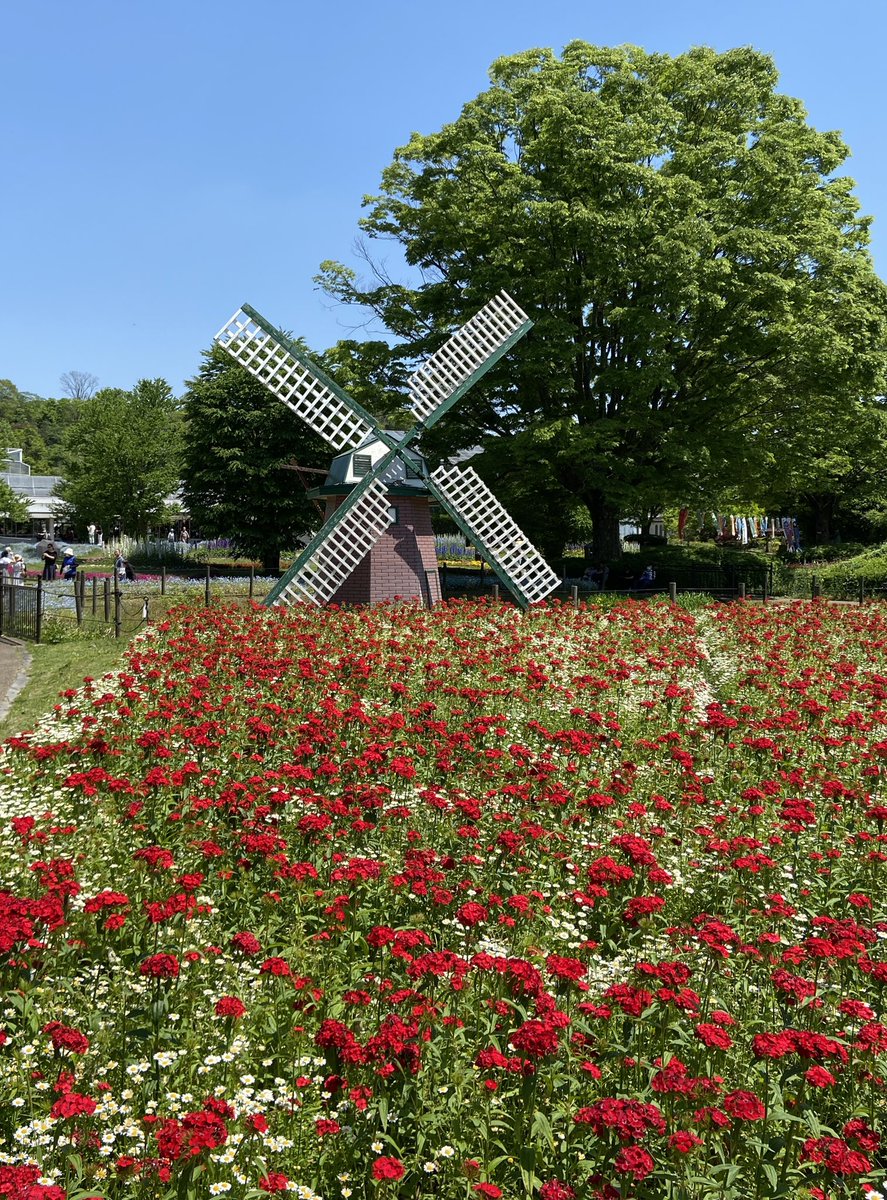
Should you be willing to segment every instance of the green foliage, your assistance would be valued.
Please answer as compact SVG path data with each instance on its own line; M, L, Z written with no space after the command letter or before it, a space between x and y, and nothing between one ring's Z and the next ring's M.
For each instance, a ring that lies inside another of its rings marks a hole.
M408 407L404 389L408 370L404 361L393 356L388 343L377 341L357 342L346 338L317 357L318 364L354 399L373 415L382 428L409 429L413 424L415 419Z
M824 595L840 598L857 598L861 582L867 591L884 593L887 588L887 543L883 543L868 548L852 557L830 562L817 561L787 566L780 574L780 582L788 595L810 597L813 577L820 583Z
M242 552L259 557L267 569L277 570L281 550L293 548L301 536L318 526L320 518L296 473L287 464L325 469L333 454L325 443L219 346L204 353L204 361L197 377L189 382L184 404L188 430L183 461L183 494L192 518L206 536L231 538Z
M5 524L29 521L30 517L30 511L27 503L6 481L0 480L0 520Z
M440 454L499 438L528 464L539 495L565 493L586 508L595 528L596 556L615 553L617 518L627 512L700 502L714 508L725 497L755 498L792 472L801 480L805 461L831 453L860 403L877 394L883 375L887 296L867 253L868 231L842 167L848 152L837 135L813 130L799 101L775 92L777 74L771 58L746 47L721 54L701 47L674 58L629 47L607 49L573 41L561 55L536 49L494 62L489 89L465 105L458 119L432 135L416 134L395 156L362 224L370 238L395 239L422 280L416 287L394 282L382 271L365 285L347 268L324 263L320 279L333 296L371 308L401 342L391 355L426 354L502 286L515 295L537 323L509 361L494 369L427 441Z
M69 399L45 399L21 392L10 380L0 380L0 442L3 448L22 448L25 463L29 464L34 474L63 474L64 462L63 442L67 433L80 416L82 402Z
M116 518L121 518L124 532L135 536L144 533L164 516L166 499L178 485L181 425L176 399L165 380L140 380L132 390L104 389L82 404L79 420L70 428L65 445L68 462L65 481L59 492L67 517L76 528L84 529L90 520L100 524L108 536Z

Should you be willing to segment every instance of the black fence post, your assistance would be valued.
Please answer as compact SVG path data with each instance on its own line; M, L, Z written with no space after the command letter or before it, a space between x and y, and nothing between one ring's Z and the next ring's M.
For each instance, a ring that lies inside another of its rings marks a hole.
M672 603L676 602L677 596L677 583L673 581L668 584L669 592L669 598Z
M165 596L166 592L166 566L165 561L161 566L161 573L160 594Z
M255 567L251 562L249 570L249 598L252 599L254 595Z
M36 605L35 634L35 643L40 644L42 633L43 607L43 583L42 576L37 578Z
M74 599L76 623L78 627L82 625L83 614L82 609L82 595L80 585L80 579L83 575L79 575L75 577L73 584L73 595Z
M865 582L863 578L860 578L859 583L858 596L859 604L863 605L865 601ZM0 628L0 632L2 632L2 628Z
M103 581L103 593L104 615L104 621L109 624L111 619L110 596L110 580L106 578Z
M819 598L821 594L821 590L818 577L815 575L811 575L811 599Z
M211 604L211 567L209 563L206 564L205 583L205 605L208 609Z
M94 618L97 614L97 577L93 574L91 584L91 614Z
M742 601L746 599L746 584L744 581L740 581L739 586L739 597Z
M571 599L573 609L578 609L579 605L579 590L578 585L571 585Z
M115 569L114 578L114 628L115 638L119 639L122 631L122 615L121 611L122 603L119 577Z

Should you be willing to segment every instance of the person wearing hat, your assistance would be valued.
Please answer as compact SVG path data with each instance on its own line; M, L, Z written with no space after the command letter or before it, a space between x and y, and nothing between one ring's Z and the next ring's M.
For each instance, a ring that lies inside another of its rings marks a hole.
M77 560L71 548L67 547L62 550L63 559L62 560L62 579L75 579L77 571Z
M2 554L0 554L0 573L4 574L11 574L12 560L12 552L11 547L7 546L2 550Z

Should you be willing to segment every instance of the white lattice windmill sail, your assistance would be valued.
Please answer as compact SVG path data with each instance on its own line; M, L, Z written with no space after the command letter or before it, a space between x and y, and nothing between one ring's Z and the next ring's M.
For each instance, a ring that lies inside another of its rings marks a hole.
M328 602L373 546L390 523L390 505L385 484L376 478L368 484L357 501L340 521L331 528L306 562L301 564L296 574L281 581L283 585L277 592L274 603L286 605L301 602L322 605Z
M341 392L307 357L297 357L293 347L284 345L252 313L240 309L216 335L215 339L226 351L313 429L339 450L357 445L373 432L373 426L355 403L346 400Z
M501 291L464 325L409 378L407 385L411 407L419 420L431 425L446 409L503 355L533 325L528 316L505 291Z
M540 601L553 592L560 584L560 580L487 486L472 468L440 467L430 477L442 499L455 517L464 525L495 569L527 605Z

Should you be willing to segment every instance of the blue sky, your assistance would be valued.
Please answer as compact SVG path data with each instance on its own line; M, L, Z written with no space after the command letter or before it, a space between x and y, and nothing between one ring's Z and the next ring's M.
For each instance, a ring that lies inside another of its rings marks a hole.
M59 395L59 376L70 369L91 372L106 386L131 387L140 377L164 377L180 393L218 328L244 300L319 350L352 333L357 314L331 305L311 281L322 259L352 261L363 195L376 191L381 171L413 130L435 131L486 86L488 66L499 56L538 46L560 47L576 37L601 45L630 43L673 54L702 43L718 50L750 44L773 55L781 74L780 89L804 100L814 126L841 131L853 154L848 166L864 211L875 216L873 251L880 274L887 272L887 211L882 68L887 2L863 0L852 6L817 0L466 0L309 4L294 0L77 0L10 0L2 6L0 144L2 148L0 377L41 395Z

